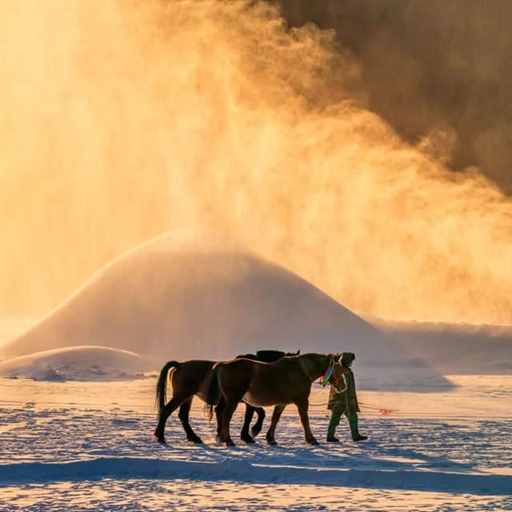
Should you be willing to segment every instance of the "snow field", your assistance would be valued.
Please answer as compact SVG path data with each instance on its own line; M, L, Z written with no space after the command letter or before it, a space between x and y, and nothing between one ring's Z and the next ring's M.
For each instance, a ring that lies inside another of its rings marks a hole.
M512 432L511 418L494 417L479 408L478 390L496 405L510 403L512 380L505 377L500 386L495 378L464 376L455 391L437 394L361 392L361 402L368 404L390 403L395 412L383 417L376 409L361 416L361 430L370 434L370 441L358 444L350 442L346 423L339 426L340 444L310 447L304 443L301 425L293 407L287 408L277 431L278 448L268 447L261 435L256 446L239 445L230 449L214 444L214 425L208 422L200 402L195 401L190 422L206 444L198 446L187 443L177 417L173 414L167 429L168 447L161 447L151 437L156 423L152 405L153 378L130 382L98 383L47 383L22 380L0 380L1 401L0 406L0 505L1 511L108 510L275 510L287 507L292 510L512 510L512 454L508 447ZM328 418L323 405L326 392L315 389L312 398L311 418L314 434L323 442ZM414 417L414 413L422 403L437 397L443 417ZM232 426L234 435L239 431L243 407L239 407ZM408 415L404 405L405 394L414 407ZM456 404L466 405L466 409L457 409Z

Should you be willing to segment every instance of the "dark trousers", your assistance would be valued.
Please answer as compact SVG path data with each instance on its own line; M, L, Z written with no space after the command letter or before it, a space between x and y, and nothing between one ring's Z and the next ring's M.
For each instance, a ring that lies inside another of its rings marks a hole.
M347 409L344 403L336 403L332 405L331 416L329 423L327 437L334 437L336 429L340 422L342 414L347 416L347 417L351 432L352 439L355 440L359 436L358 425L358 419L357 412Z

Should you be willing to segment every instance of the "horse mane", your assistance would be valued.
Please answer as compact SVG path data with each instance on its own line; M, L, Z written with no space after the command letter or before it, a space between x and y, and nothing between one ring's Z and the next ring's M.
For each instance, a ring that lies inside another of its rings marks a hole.
M333 356L333 354L329 354L307 353L308 354L303 354L298 357L301 366L305 374L310 378L314 380L324 372L329 362Z

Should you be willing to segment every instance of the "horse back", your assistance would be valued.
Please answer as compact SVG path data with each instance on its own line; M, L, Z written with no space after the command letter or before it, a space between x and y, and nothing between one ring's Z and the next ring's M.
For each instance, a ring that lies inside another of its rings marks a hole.
M244 358L238 358L230 361L224 362L218 364L218 370L221 381L221 388L225 391L236 395L245 392L251 380L257 366L266 364L255 360Z
M191 360L180 364L180 366L173 372L172 379L172 384L175 394L182 392L188 394L195 394L199 392L203 383L216 362L208 360Z
M260 378L265 378L269 379L273 382L282 382L283 379L290 382L299 383L305 380L308 380L300 361L295 357L288 357L277 360L278 361L258 367L256 372Z

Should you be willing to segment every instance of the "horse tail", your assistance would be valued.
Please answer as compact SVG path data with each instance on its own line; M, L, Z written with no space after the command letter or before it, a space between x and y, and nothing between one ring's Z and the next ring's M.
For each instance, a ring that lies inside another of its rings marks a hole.
M219 378L219 370L221 367L221 363L215 364L207 378L207 382L205 387L206 391L206 405L209 415L210 422L213 415L213 407L219 403L221 396L221 392Z
M157 382L156 389L155 399L160 415L167 402L167 385L169 370L178 368L182 365L178 362L174 361L168 361L163 367L161 371Z

